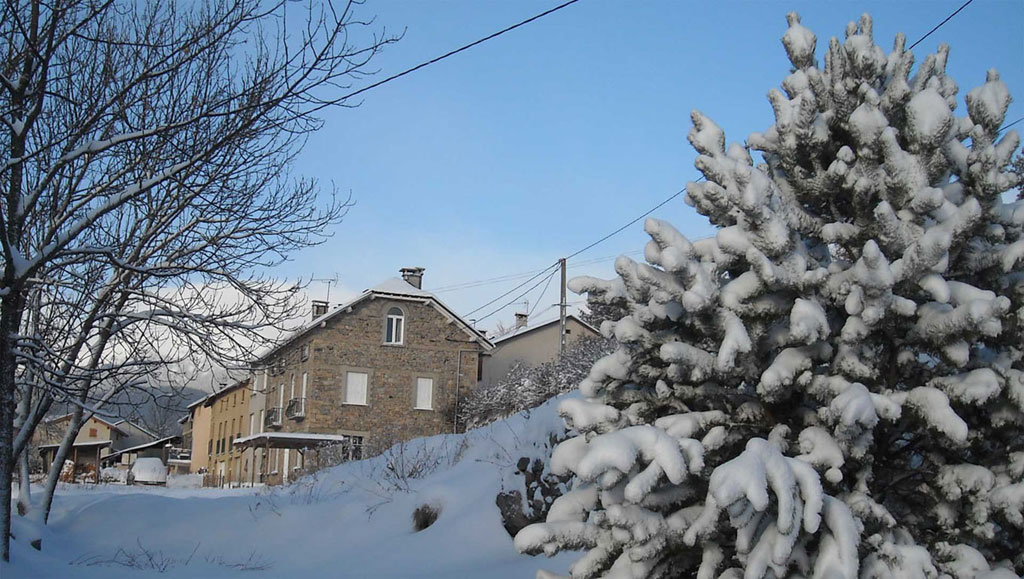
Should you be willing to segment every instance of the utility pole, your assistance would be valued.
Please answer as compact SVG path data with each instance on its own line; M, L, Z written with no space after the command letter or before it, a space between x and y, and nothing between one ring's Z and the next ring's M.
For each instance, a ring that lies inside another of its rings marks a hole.
M559 303L560 313L560 333L559 356L564 354L566 346L566 309L567 305L566 288L567 283L566 276L566 257L559 260L561 272L560 301Z

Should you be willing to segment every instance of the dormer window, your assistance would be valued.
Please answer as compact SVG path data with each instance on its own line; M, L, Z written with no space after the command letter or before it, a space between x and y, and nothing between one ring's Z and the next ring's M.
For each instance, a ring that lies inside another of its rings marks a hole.
M385 344L404 344L404 315L401 308L393 307L388 310L386 322L385 339Z

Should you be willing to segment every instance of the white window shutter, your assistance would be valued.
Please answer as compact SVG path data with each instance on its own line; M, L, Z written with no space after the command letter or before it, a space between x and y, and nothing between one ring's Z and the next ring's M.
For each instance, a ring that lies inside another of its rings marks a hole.
M346 377L345 404L358 404L365 405L367 396L367 384L368 374L360 372L348 372Z
M416 384L415 403L415 408L420 409L432 409L432 400L433 380L430 378L417 378Z

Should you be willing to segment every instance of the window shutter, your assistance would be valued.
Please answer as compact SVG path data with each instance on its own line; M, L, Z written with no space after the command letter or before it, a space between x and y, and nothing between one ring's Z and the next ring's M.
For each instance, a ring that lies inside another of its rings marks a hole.
M358 404L365 405L367 396L367 384L368 374L360 372L348 372L346 380L345 403L350 404Z
M420 409L432 409L432 400L433 380L430 378L417 378L416 383L415 408Z

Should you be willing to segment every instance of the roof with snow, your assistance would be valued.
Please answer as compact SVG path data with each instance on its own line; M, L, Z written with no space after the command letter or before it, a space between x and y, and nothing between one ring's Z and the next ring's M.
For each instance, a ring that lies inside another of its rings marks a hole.
M492 349L495 345L481 333L465 321L435 295L412 285L398 277L387 280L371 288L366 289L359 296L308 322L279 344L258 356L258 360L265 360L295 340L339 315L350 312L355 305L375 297L385 297L389 299L424 302L430 304L445 317L455 324L486 350Z
M234 440L233 445L242 448L266 446L277 448L307 448L342 443L350 438L346 435L294 432L263 432Z
M112 444L112 440L100 440L96 441L91 441L77 442L73 443L72 447L84 448L91 447L105 447ZM61 443L48 444L38 445L38 450L41 450L60 447Z
M416 287L410 284L403 279L395 277L389 279L365 291L373 292L428 297L435 297L431 293Z
M95 414L93 414L89 419L94 419L106 425L112 429L128 437L129 433L119 426L124 420L115 423L105 419ZM72 413L69 413L45 420L44 423L49 424L59 422L71 418ZM83 426L87 421L88 420L83 420Z
M181 435L173 435L146 443L123 449L111 453L104 457L104 461L108 461L121 455L127 453L136 452L151 448L160 447L173 442L176 440L181 441Z
M555 319L532 326L526 326L519 328L512 333L493 340L493 344L497 346L506 341L524 336L538 330L560 322L560 317ZM586 329L592 332L596 337L601 335L599 330L573 314L566 315L567 322L570 318L579 323Z
M202 399L204 406L211 406L220 398L225 395L237 390L242 387L247 387L250 382L250 378L246 378L238 381L233 384L215 392Z
M155 439L159 436L152 431L142 426L135 422L130 421L126 419L122 419L114 424L119 427L123 424L127 424L148 435Z
M200 398L189 404L189 405L185 408L190 410L196 406L201 404L205 402L211 395L207 395Z

